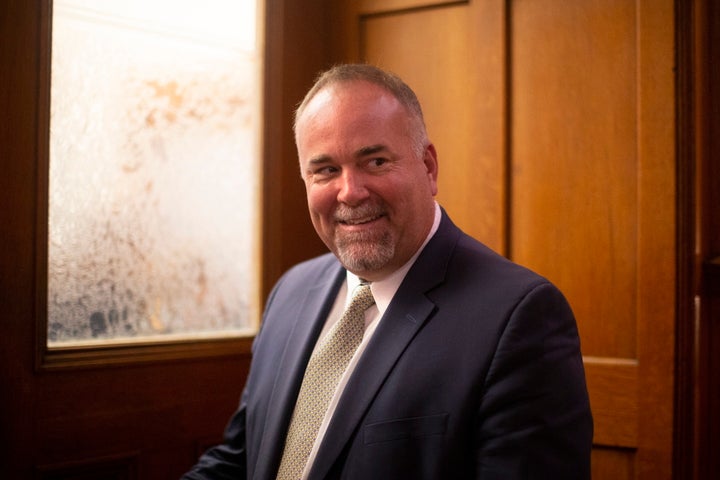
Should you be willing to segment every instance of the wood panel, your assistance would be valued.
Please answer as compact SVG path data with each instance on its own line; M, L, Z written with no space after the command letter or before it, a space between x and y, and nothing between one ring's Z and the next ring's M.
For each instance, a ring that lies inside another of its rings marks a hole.
M584 355L636 359L636 315L638 188L637 57L635 4L626 1L576 2L549 1L515 2L511 12L512 64L512 144L511 257L550 277L569 298L580 322Z
M361 58L396 72L414 88L422 104L430 137L437 148L439 160L438 200L466 231L498 251L504 251L505 223L504 141L503 104L505 83L502 56L504 41L504 23L500 1L485 1L473 6L455 6L375 16L361 16ZM467 49L468 44L477 45L476 49Z
M594 440L595 445L610 447L621 447L635 450L638 444L638 366L636 361L593 357L584 357L591 406L595 423Z
M635 454L634 450L613 449L602 447L597 447L593 449L591 461L591 475L593 479L631 479L636 478L635 471Z
M266 298L274 284L283 272L300 261L328 251L315 232L308 215L304 184L301 178L292 128L294 110L310 87L317 73L335 62L330 51L332 43L327 41L325 32L318 25L333 25L330 15L331 11L326 0L307 0L302 2L286 1L266 1L266 61L264 74L263 175L262 183L263 225L262 297Z
M633 478L670 478L672 466L672 428L673 412L675 223L672 2L654 3L618 1L544 2L515 2L510 13L512 50L511 133L511 257L550 277L566 293L577 315L585 355L595 357L586 361L591 397L596 415L596 444L636 449ZM608 379L628 379L627 364L636 363L633 380L620 389Z
M636 472L638 478L671 478L673 457L673 410L676 334L676 233L677 229L676 200L676 161L674 6L673 0L648 1L637 1L638 21L638 157L639 161L638 194L639 213L638 220L638 277L637 281L638 309L637 323L638 347L638 410L639 439Z
M51 465L41 465L36 470L36 480L87 480L96 479L119 480L134 480L138 478L138 453L132 453L130 454L88 459L82 461L72 462L67 462Z

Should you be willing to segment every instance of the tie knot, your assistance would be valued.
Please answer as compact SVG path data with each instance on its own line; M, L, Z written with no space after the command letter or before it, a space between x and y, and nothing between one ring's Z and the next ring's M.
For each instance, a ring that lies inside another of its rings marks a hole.
M366 283L362 283L355 288L348 310L360 311L364 311L375 303L375 301L371 291L370 285Z

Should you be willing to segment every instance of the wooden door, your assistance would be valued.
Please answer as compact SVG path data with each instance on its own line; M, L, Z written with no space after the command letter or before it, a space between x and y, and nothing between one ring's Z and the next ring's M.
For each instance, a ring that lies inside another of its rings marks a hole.
M439 157L439 201L466 231L508 257L547 276L565 292L578 318L595 424L592 478L620 480L672 478L675 321L675 227L674 8L672 1L651 2L622 0L524 1L360 0L346 3L338 10L337 57L373 62L400 74L418 92Z
M225 424L236 407L249 367L251 338L104 348L48 351L45 347L47 276L47 153L49 41L48 24L52 1L7 0L0 5L0 477L15 480L34 479L176 479L193 464L204 449L220 440ZM291 131L292 108L306 82L320 67L320 61L307 56L302 64L293 48L315 41L303 22L315 22L322 14L317 1L285 6L280 2L268 2L266 92L264 126L271 140L264 145L263 244L261 291L263 299L281 272L297 261L319 253L321 248L307 216Z

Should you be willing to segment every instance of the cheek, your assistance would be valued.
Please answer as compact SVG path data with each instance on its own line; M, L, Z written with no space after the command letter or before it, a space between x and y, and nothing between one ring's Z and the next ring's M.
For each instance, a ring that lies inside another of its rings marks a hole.
M313 216L317 216L324 217L332 213L334 206L334 198L327 189L311 186L307 191L307 199L309 210Z

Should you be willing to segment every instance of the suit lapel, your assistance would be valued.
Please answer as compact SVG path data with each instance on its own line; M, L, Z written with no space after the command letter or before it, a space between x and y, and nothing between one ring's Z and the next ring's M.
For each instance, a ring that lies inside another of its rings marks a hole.
M311 288L299 307L293 320L294 326L288 338L269 402L267 412L281 412L281 415L269 415L264 428L258 452L254 478L263 479L273 479L282 454L286 433L307 363L341 283L344 279L345 270L338 264L327 275L323 282Z
M356 430L373 399L398 360L418 331L434 311L435 305L425 294L444 280L446 267L459 237L460 232L443 212L443 218L439 229L420 255L402 283L385 313L346 387L322 443L310 473L309 479L321 479L325 477Z

